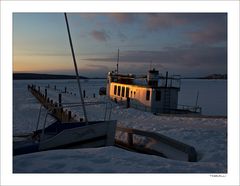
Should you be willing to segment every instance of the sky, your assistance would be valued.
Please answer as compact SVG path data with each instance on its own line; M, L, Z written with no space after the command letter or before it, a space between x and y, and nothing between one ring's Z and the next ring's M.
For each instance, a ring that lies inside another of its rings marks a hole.
M203 76L215 73L219 73L223 74L227 73L227 13L68 13L68 19L78 66L79 74L83 76L92 77L105 77L108 72L116 69L118 48L120 50L119 61L119 72L123 74L128 74L128 73L141 75L146 74L150 68L154 68L164 75L167 70L171 74L180 75L184 77ZM66 25L63 13L13 13L13 72L39 73L56 74L74 74L74 66L72 60L71 51L68 38Z

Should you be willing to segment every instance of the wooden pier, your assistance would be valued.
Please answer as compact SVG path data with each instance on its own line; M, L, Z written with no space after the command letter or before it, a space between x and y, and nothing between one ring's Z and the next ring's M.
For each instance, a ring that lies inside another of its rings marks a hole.
M57 119L62 122L77 122L77 120L72 116L72 112L71 111L66 109L64 110L62 106L62 96L63 95L59 94L59 98L58 102L55 101L48 97L47 93L47 89L44 90L44 94L40 91L40 87L36 88L36 85L28 85L28 89L36 98L47 110L51 111L51 114Z

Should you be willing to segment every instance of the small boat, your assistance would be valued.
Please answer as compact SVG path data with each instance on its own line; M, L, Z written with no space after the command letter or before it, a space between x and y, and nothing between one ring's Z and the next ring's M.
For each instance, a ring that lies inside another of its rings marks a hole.
M47 110L47 113L44 121L44 125L42 129L38 130L39 122L39 116L38 119L37 126L35 131L31 134L22 136L24 140L18 140L13 142L13 156L17 155L30 153L47 150L53 149L78 148L85 148L105 146L114 145L115 138L116 120L110 120L110 116L107 121L105 116L103 121L88 121L87 113L85 107L79 78L77 65L74 52L68 22L67 15L68 14L64 13L68 34L72 55L75 69L77 82L80 96L81 100L81 105L84 115L82 119L78 122L74 121L68 122L62 121L54 116L54 110L57 107L53 107ZM56 119L53 123L46 127L46 119L48 115L52 115ZM40 116L42 105L40 108L39 115Z
M17 155L30 153L47 150L54 149L80 148L89 148L105 146L110 146L114 145L115 130L116 126L116 121L112 120L113 121L97 121L89 122L86 126L86 122L82 122L62 123L58 121L55 122L44 129L37 130L27 137L25 135L25 140L19 141L15 141L13 144L13 156Z

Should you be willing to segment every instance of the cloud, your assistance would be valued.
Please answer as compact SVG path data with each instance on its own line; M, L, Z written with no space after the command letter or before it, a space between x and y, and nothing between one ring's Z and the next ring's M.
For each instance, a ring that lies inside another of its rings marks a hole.
M145 23L144 24L148 30L153 31L158 31L161 29L174 29L185 28L185 29L184 33L185 32L189 35L193 42L198 42L203 39L206 41L208 40L211 43L221 40L226 40L227 20L227 14L223 13L160 13L154 14L156 13L151 13L149 14L144 14L145 19ZM192 30L194 31L189 31L187 32L186 30Z
M120 29L126 29L126 25L122 24L128 24L129 29L133 28L137 29L141 32L144 32L147 36L149 33L149 31L154 32L158 32L162 30L166 31L170 31L183 36L187 36L194 43L214 44L222 41L226 41L227 29L227 13L102 13L100 14L83 14L83 16L93 22L97 20L98 24L97 23L98 30L94 30L91 34L93 37L99 41L106 41L110 38L108 33L103 29L107 26L111 25L113 28L116 23L120 25L118 33L114 32L118 38L122 41L126 41L126 35L122 34L124 32Z
M165 68L178 73L190 73L194 74L201 73L207 74L208 73L226 73L227 69L227 47L213 47L207 46L201 47L203 46L189 45L191 46L171 47L165 48L164 50L158 51L148 51L144 50L138 51L124 51L120 52L120 64L146 64L150 64L151 60L154 65ZM117 58L113 55L108 57L100 58L93 58L83 59L86 60L98 62L111 62L115 63Z
M112 13L107 15L109 16L109 17L115 21L119 23L133 23L131 22L135 21L135 14L133 13Z
M209 24L205 27L200 30L193 32L188 32L187 35L189 36L193 43L211 44L215 44L221 42L227 42L227 27L226 25L222 25L214 23L210 24Z
M145 23L148 29L153 31L162 28L169 28L174 26L175 27L181 25L183 25L187 23L187 20L185 16L183 16L184 14L165 13L158 13L160 14L150 13L152 14L147 14L145 15L146 19L146 23Z
M93 38L99 41L107 41L110 37L106 31L102 30L103 31L94 30L90 33Z
M121 41L121 42L125 42L127 40L127 36L121 32L119 30L118 35L118 36Z

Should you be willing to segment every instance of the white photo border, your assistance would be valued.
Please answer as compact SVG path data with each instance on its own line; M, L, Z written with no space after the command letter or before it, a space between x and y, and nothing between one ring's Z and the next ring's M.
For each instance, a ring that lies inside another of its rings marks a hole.
M239 98L239 6L239 1L225 1L220 1L2 1L1 4L1 96L1 183L3 185L235 185L239 184ZM213 175L208 174L13 174L12 169L12 83L12 17L14 12L159 12L216 12L227 13L228 17L228 174Z

